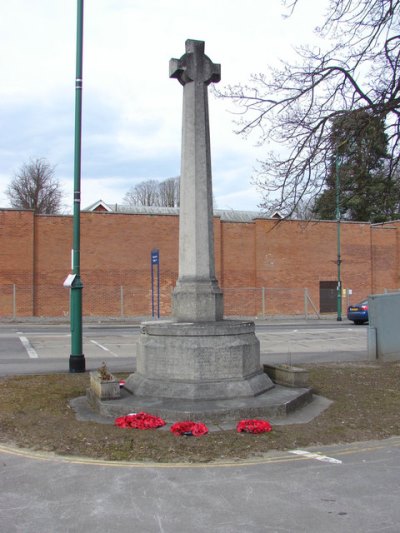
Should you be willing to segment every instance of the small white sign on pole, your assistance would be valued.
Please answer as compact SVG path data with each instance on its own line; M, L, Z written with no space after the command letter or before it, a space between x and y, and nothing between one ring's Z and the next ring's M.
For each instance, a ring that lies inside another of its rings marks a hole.
M67 288L71 288L74 281L76 277L76 274L69 274L65 280L63 284L63 286Z

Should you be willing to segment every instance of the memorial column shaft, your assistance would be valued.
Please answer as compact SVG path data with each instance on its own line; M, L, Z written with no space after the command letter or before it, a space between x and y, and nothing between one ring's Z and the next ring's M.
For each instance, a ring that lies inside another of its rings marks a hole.
M173 314L177 321L208 321L223 320L223 296L215 276L212 181L209 121L208 108L208 84L220 80L220 66L213 64L209 58L204 55L204 41L187 40L186 45L186 54L178 60L174 59L170 60L170 76L178 79L183 86L182 143L180 190L179 268L179 276L173 296Z
M207 86L193 82L184 86L181 175L185 177L181 180L180 237L179 279L188 281L201 280L205 281L215 278L213 232L212 189L210 155L210 143L207 102Z

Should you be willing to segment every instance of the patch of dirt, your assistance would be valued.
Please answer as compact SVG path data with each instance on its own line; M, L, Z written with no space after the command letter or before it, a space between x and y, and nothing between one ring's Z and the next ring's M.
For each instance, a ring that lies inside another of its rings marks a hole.
M239 434L232 430L213 433L200 437L177 437L165 430L142 430L121 429L111 425L77 421L69 403L70 399L84 395L89 383L89 374L70 374L8 377L0 379L0 442L35 450L50 451L59 454L114 460L167 462L206 462L222 460L237 460L259 456L270 450L283 450L306 446L380 439L400 434L400 362L364 364L344 364L302 365L310 370L310 379L314 392L335 401L328 409L311 422L301 425L274 426L271 432L259 435Z

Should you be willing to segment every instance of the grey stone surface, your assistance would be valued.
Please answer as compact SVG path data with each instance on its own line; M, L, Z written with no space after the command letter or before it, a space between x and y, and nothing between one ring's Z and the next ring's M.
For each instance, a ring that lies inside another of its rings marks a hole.
M183 321L189 321L193 320L200 321L222 320L223 314L223 294L216 279L208 281L188 281L182 277L177 280L176 286L173 292L173 312L175 319Z
M273 384L269 377L264 373L260 363L259 342L254 332L254 326L251 322L231 321L222 321L207 323L176 323L160 321L153 323L144 323L141 332L141 337L138 348L136 373L130 375L126 382L126 388L135 395L147 397L189 399L218 399L256 396L272 388Z
M274 365L264 364L263 366L264 370L274 383L277 383L281 385L297 387L309 387L309 374L308 370L301 368L295 367L291 365L283 364Z
M140 332L156 336L166 336L164 335L186 337L221 336L227 336L235 334L239 335L244 334L255 333L255 323L249 320L232 319L228 320L207 322L178 322L170 320L162 320L142 322L140 326Z
M120 397L120 388L119 381L113 375L108 381L103 381L100 376L98 371L90 372L90 387L92 391L100 400L115 399Z
M208 85L220 81L220 65L215 64L204 54L205 42L188 39L186 43L186 53L179 59L170 59L170 77L178 79L183 88L182 141L180 195L179 241L179 275L173 295L173 322L146 323L142 327L138 347L136 372L128 377L125 387L129 394L117 402L102 402L89 390L88 400L101 413L126 414L127 410L143 410L143 404L154 413L164 417L177 418L197 416L205 420L212 418L222 420L248 416L268 416L272 413L286 411L311 400L311 393L308 389L287 390L275 389L272 381L263 371L260 361L260 344L254 332L254 324L247 322L223 321L223 295L215 276L211 158L208 104Z
M213 409L212 401L242 398L253 398L273 389L274 385L269 377L264 373L260 363L260 344L254 332L254 323L223 320L223 295L215 276L211 158L207 86L220 80L220 66L213 63L204 53L205 42L188 39L186 43L186 53L179 59L170 59L170 77L178 79L183 87L182 143L180 197L179 273L176 287L173 294L173 322L163 321L143 324L138 347L136 372L128 377L125 388L137 398L152 398L155 403L169 399L183 401L208 401L207 408Z
M231 423L244 418L282 418L313 401L313 396L310 389L297 389L284 387L277 385L268 392L252 398L240 398L224 400L188 400L133 396L123 389L121 399L117 400L101 401L89 389L87 393L87 400L96 413L106 417L116 417L144 411L161 417L169 423L187 419L198 420L207 423L221 424L226 422Z
M268 419L274 426L296 424L305 424L311 421L332 405L333 401L318 395L313 394L310 402L310 395L303 397L304 402L302 406L298 406L295 410L290 411L287 406L285 412L282 413L283 409L273 412L268 415ZM104 415L93 409L92 404L93 400L87 396L82 396L73 399L69 402L76 415L77 420L84 422L90 421L98 423L109 424L114 424L114 417L111 410L103 409ZM225 415L224 419L215 419L207 421L207 428L211 432L235 429L238 420L234 416L230 419ZM170 419L166 424L165 428L168 429L178 419ZM137 410L132 412L139 412L144 410L147 406L136 405ZM182 410L175 412L182 417ZM113 410L119 413L114 405ZM170 418L172 410L167 417ZM232 413L236 415L236 411Z
M170 77L178 79L183 87L182 138L180 193L179 256L179 274L177 284L173 294L173 315L179 321L214 321L223 319L223 296L215 276L211 155L208 105L208 84L220 81L220 65L214 63L204 54L205 42L188 39L186 43L186 53L179 59L170 59Z

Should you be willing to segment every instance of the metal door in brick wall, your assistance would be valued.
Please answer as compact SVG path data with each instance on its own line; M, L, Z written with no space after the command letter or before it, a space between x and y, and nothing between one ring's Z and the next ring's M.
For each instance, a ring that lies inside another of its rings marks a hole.
M323 313L335 312L337 309L337 281L320 281L320 312Z

